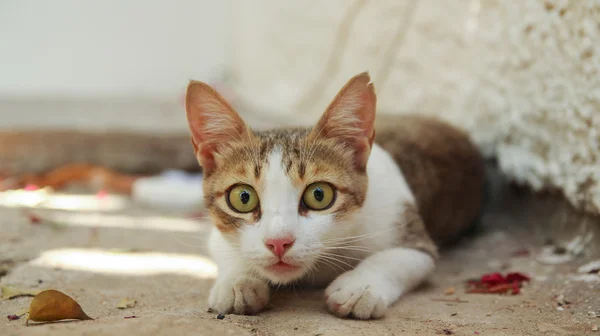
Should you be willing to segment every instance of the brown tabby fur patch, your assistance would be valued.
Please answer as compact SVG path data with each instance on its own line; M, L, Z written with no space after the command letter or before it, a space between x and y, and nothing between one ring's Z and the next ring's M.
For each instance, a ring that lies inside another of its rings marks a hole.
M376 142L390 153L400 168L415 197L419 211L430 235L436 243L443 244L454 240L474 221L481 211L484 191L485 178L483 158L466 133L438 119L422 116L399 116L379 115L376 124Z

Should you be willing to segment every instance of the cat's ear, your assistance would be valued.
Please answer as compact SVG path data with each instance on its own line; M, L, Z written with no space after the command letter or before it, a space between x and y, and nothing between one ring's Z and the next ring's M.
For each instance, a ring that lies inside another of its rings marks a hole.
M205 173L209 174L216 168L215 157L222 148L232 143L248 140L252 133L243 120L224 98L208 85L204 83L196 81L191 81L188 86L186 96L185 105L188 123L191 132L192 142L197 158Z
M376 112L376 95L368 73L364 72L356 76L349 80L332 101L311 133L311 138L327 138L337 140L355 151L355 162L358 169L365 169L369 156L375 134L374 123Z

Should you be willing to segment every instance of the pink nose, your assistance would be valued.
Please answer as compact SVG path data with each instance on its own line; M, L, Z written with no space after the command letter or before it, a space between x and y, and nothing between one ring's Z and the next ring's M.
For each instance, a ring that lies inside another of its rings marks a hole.
M271 251L278 257L281 258L292 246L296 238L289 236L281 238L275 238L267 239L265 242L266 247Z

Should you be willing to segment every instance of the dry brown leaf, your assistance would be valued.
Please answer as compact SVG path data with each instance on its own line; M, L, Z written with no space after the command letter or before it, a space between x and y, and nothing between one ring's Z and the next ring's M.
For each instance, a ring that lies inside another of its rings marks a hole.
M67 295L59 291L53 290L46 290L35 296L30 305L28 321L43 322L49 322L69 319L86 320L94 320L85 313L77 302Z
M0 286L1 295L2 299L12 299L23 296L34 296L40 293L40 290L29 289L25 289L12 286Z
M130 298L122 298L117 305L117 308L120 309L134 308L137 303L138 302L134 299Z

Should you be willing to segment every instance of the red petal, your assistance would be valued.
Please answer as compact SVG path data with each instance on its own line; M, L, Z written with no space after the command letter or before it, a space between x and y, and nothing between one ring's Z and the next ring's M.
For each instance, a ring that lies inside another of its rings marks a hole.
M486 284L493 285L502 283L506 283L506 280L502 274L498 273L492 273L490 274L486 274L481 277L481 282Z
M512 288L511 284L499 284L494 286L493 286L488 289L488 293L505 293Z
M516 273L511 273L507 274L506 279L506 281L511 282L517 281L518 282L526 281L530 281L530 277L527 276L521 273L515 272Z
M512 286L512 294L515 295L519 294L520 293L520 289L519 282L517 281L513 281Z
M467 284L468 284L466 292L469 293L506 293L510 290L513 295L519 294L520 292L521 283L525 281L530 281L529 277L521 273L516 272L514 273L510 273L505 277L499 273L484 274L479 281L475 280L468 280Z

